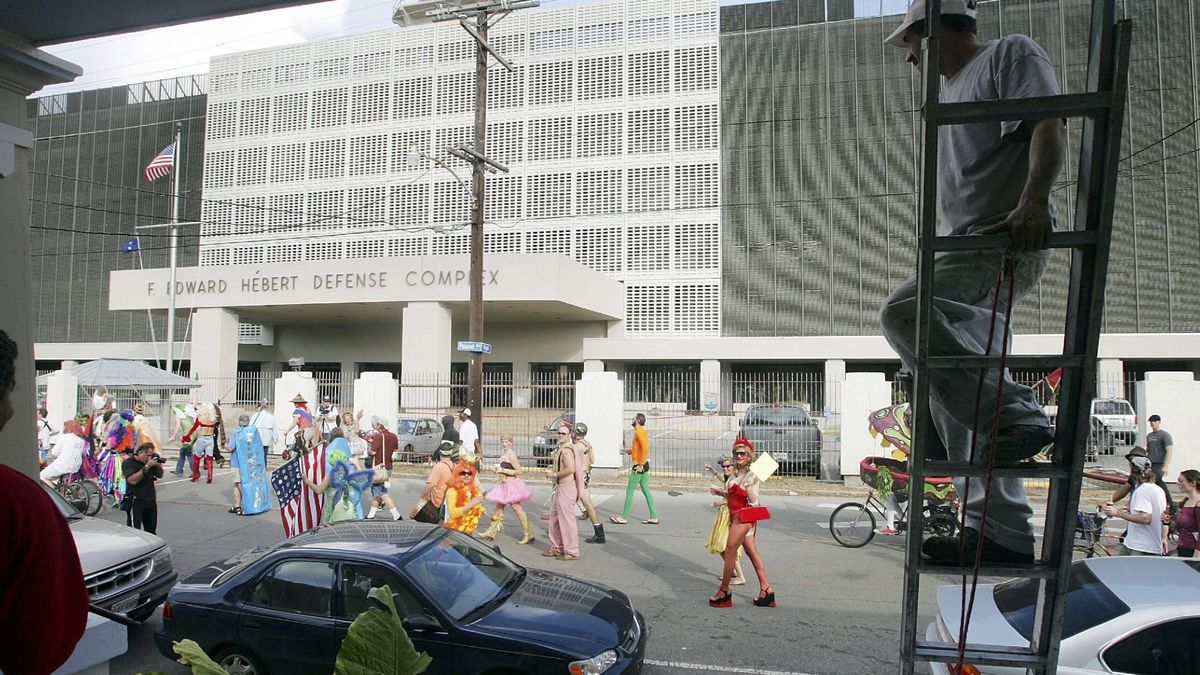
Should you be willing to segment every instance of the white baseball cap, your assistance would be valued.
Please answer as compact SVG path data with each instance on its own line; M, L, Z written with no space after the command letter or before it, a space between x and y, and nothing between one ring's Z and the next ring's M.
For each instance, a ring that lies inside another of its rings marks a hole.
M926 15L926 0L912 0L908 10L900 26L885 39L885 44L901 48L905 48L904 34L907 29L914 24L925 19ZM941 0L941 15L965 15L971 18L976 18L976 10L977 0Z
M470 408L463 408L459 413L465 416L470 417L472 416L472 412Z

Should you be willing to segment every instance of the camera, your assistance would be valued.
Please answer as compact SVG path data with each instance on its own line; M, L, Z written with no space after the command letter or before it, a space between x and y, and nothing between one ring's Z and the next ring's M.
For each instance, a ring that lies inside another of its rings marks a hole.
M151 459L160 464L164 464L164 458L159 454L156 453L151 455Z

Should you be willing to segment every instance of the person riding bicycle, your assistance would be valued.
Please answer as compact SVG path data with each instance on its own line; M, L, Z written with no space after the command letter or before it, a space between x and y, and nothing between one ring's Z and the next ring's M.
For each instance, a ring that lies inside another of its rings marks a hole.
M48 456L54 458L47 467L40 472L40 477L42 481L52 488L56 487L55 483L60 477L69 475L79 471L85 447L84 431L76 420L67 420L63 426L63 430Z

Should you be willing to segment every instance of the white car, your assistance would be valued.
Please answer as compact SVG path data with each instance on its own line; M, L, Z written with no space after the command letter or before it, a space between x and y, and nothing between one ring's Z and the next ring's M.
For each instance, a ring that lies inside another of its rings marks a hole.
M1132 444L1135 438L1137 427L1137 416L1131 404L1127 400L1118 398L1098 398L1091 401L1091 416L1093 420L1098 420L1102 429L1110 433L1118 441L1123 444Z
M1200 559L1134 556L1081 560L1072 564L1057 674L1064 675L1126 673L1162 675L1194 675L1200 672ZM979 584L969 628L968 644L1029 647L1038 587L1037 580L1016 579L994 584ZM956 643L960 622L961 586L948 586L938 589L938 617L926 628L927 641ZM1022 674L1025 669L980 665L973 671L964 667L963 671L997 675ZM934 675L949 675L951 664L931 663Z
M48 493L68 523L76 545L91 604L142 621L146 620L164 600L177 579L170 548L156 535L102 519L86 516L60 495L47 488Z

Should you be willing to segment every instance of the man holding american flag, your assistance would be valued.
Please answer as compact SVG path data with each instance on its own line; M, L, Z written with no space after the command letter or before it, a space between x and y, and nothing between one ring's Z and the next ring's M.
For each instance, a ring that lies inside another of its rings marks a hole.
M301 473L318 483L325 477L325 448L322 444L308 452L301 453L272 472L271 485L278 498L285 537L290 538L316 527L320 522L324 500L324 494L314 492L305 484Z

